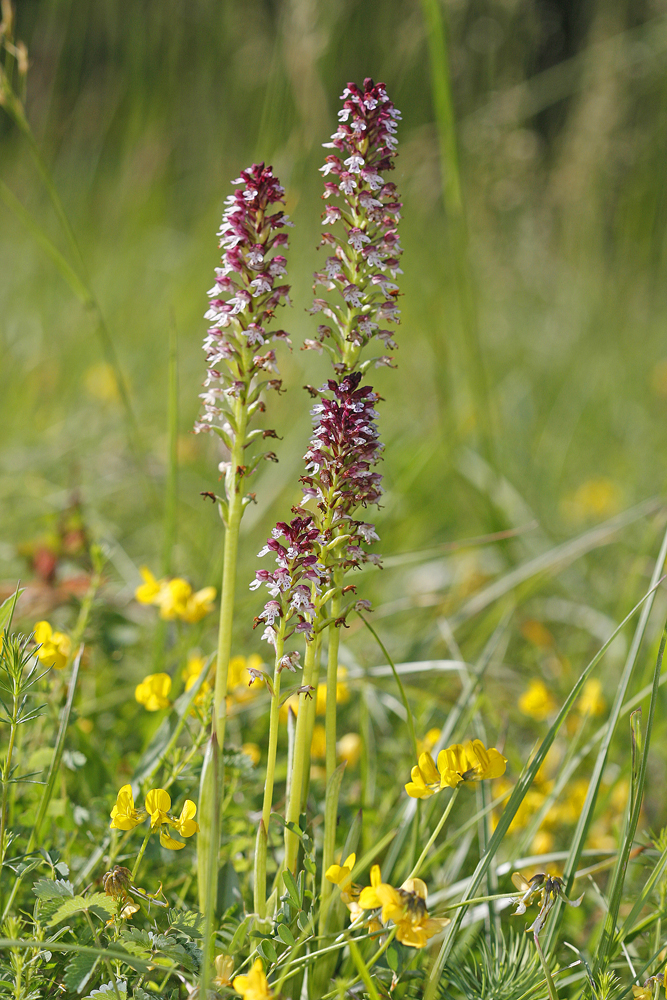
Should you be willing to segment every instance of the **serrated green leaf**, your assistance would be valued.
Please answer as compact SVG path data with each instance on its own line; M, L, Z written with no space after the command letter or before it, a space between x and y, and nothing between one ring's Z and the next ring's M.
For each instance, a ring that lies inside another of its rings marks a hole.
M72 898L74 894L72 883L66 880L60 880L40 879L33 885L32 890L38 899L44 900L55 899Z
M195 910L182 910L172 914L170 922L172 928L181 932L194 939L201 938L204 926L204 918L202 914Z
M63 983L70 992L81 993L89 981L99 961L99 956L95 956L85 953L78 953L73 955L66 967L63 979Z
M283 882L291 900L297 910L301 910L301 900L297 886L297 884L292 873L286 870L282 872Z
M90 897L75 896L65 901L53 914L49 922L50 927L77 913L86 910L98 913L101 911L101 916L112 916L116 911L116 903L103 892L93 893Z

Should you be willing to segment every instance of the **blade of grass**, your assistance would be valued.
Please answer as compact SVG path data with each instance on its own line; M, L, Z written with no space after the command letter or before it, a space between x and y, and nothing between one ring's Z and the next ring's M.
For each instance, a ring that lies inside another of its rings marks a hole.
M650 590L644 602L628 653L608 721L608 727L599 750L590 780L586 798L574 832L568 859L565 866L563 875L566 885L566 895L570 893L574 876L590 825L604 768L606 764L610 744L619 719L623 703L642 642L649 616L652 610L656 589L659 584L667 556L667 532L665 532L652 575ZM545 936L545 953L550 951L559 928L562 917L563 903L558 899Z
M662 501L658 498L652 498L608 520L575 538L563 543L517 567L476 594L448 619L453 630L479 613L487 607L523 583L540 574L549 572L573 562L588 552L607 543L616 532L637 520L652 514L662 506Z
M513 819L569 712L580 693L586 680L615 638L632 618L651 598L660 583L656 582L653 586L623 620L585 668L575 684L531 762L524 767L506 807L502 814L484 855L481 859L471 877L463 899L473 898ZM435 1000L439 980L446 961L455 943L464 912L462 907L453 922L428 975L424 1000Z
M595 976L608 968L610 950L614 940L628 863L638 823L646 778L648 757L659 687L659 682L667 634L663 631L653 679L653 684L643 749L638 746L638 738L633 729L633 756L638 767L633 775L631 794L631 812L608 892L609 904L601 938L595 953L594 970ZM616 937L616 943L622 942L622 935Z

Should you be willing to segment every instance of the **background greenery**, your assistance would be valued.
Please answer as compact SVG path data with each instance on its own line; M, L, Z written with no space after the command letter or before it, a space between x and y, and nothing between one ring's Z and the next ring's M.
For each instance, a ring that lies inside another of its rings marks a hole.
M164 489L168 476L168 364L170 329L178 344L178 485L172 570L199 587L218 583L222 540L220 520L199 492L216 488L216 442L191 435L203 373L203 311L219 254L215 234L231 179L253 159L270 161L282 179L293 221L289 269L295 307L280 318L293 337L294 354L279 358L286 394L270 400L266 423L280 432L279 465L262 467L256 478L258 503L244 518L237 653L260 648L249 626L259 606L247 588L263 538L294 501L310 421L303 383L322 380L328 364L298 348L315 326L307 312L319 230L322 144L334 129L339 95L347 79L382 79L403 115L396 180L404 203L399 368L373 373L381 395L387 494L377 520L388 567L359 585L376 606L374 621L398 661L450 657L449 621L467 659L474 659L507 605L520 604L508 645L487 676L485 706L494 731L507 729L526 679L539 673L564 697L584 663L645 591L664 518L656 507L581 546L576 560L545 556L553 571L514 586L507 572L663 490L667 408L665 127L667 119L667 4L601 0L568 5L527 0L451 0L444 4L468 238L443 206L443 176L451 180L456 162L440 162L424 12L418 2L204 0L197 4L22 0L16 31L30 49L27 114L71 221L126 378L144 449L134 457L95 323L14 215L0 206L0 375L2 578L28 578L25 551L51 530L77 491L91 537L104 543L110 555L105 595L94 620L94 672L84 676L85 712L122 754L140 749L139 719L153 723L133 701L133 687L153 664L152 618L131 602L140 564L164 565ZM23 137L5 115L0 120L0 176L66 255L65 240ZM436 673L420 678L419 724L441 723L459 684ZM370 667L383 661L373 641L357 629L346 636L346 661ZM510 540L448 549L453 542L520 528ZM213 625L206 622L187 642L213 649ZM501 601L466 602L497 578ZM517 764L533 743L533 730L512 738ZM605 687L612 692L620 659L607 660ZM68 628L74 611L66 604L49 617ZM540 643L525 624L538 620L550 630ZM658 802L649 804L651 820L665 822ZM659 594L654 620L659 628L666 601ZM97 791L104 783L97 770L85 779ZM656 759L653 777L663 780L665 766Z

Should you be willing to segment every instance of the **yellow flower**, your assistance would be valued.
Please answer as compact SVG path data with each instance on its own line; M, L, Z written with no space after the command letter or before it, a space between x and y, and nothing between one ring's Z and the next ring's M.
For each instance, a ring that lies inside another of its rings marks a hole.
M314 724L311 742L311 757L315 759L324 759L326 755L326 732L325 727L320 724Z
M135 590L135 599L141 603L157 605L160 609L160 616L166 620L178 619L190 623L196 623L212 610L216 592L215 587L206 587L194 594L190 584L182 578L178 578L157 580L147 567L141 567L140 572L145 582Z
M347 887L351 880L351 873L356 862L356 854L352 853L347 858L342 865L331 865L325 873L326 879L334 884L338 885L342 890Z
M602 694L602 685L600 680L595 678L589 678L585 684L581 695L576 703L576 707L580 714L584 715L599 716L606 710L606 702Z
M101 362L90 366L84 371L83 380L85 388L91 398L105 402L115 402L119 401L118 383L112 366L105 362Z
M157 789L151 789L148 793L145 800L145 808L151 819L151 827L154 828L158 826L170 822L167 815L171 807L171 799L169 795L165 790L159 788Z
M563 499L561 505L563 513L568 519L574 522L580 522L593 518L609 517L619 510L623 499L622 492L617 484L605 477L601 477L588 480L581 484L574 493Z
M184 848L185 844L181 841L174 839L171 835L167 826L161 827L160 836L160 842L163 847L170 850L179 850Z
M165 583L165 580L158 581L147 567L144 566L140 568L140 573L145 583L136 588L134 597L139 603L146 604L154 604L160 593Z
M192 595L192 586L182 578L174 578L162 584L160 590L153 603L157 604L160 609L160 616L165 620L172 620L176 618L183 618L186 612L188 602Z
M371 885L363 889L359 898L359 904L362 909L374 909L382 905L381 901L377 893L378 888L382 883L380 865L372 865L370 873L370 877Z
M184 622L191 623L197 623L213 610L213 603L216 597L217 591L215 587L210 586L202 589L189 596L186 602L184 610L180 616Z
M261 751L259 746L254 743L244 743L241 748L241 752L250 758L250 759L254 767L258 765L261 759Z
M359 904L362 909L373 909L382 906L382 922L392 920L397 928L396 936L399 942L411 947L420 948L425 947L429 939L442 930L451 921L447 918L438 919L429 917L426 905L427 891L425 883L420 879L408 879L399 890L381 880L380 867L376 865L371 869L371 886L364 889L359 898Z
M205 665L206 661L203 657L196 653L190 653L188 657L187 663L182 673L185 684L185 692L189 691L197 681ZM195 705L201 705L206 701L206 697L211 690L211 685L206 678L202 684L195 698Z
M518 701L518 707L522 713L538 721L543 721L556 710L557 704L543 681L534 679L530 681L528 688L523 692Z
M194 819L197 809L196 804L191 800L187 799L184 804L179 818L173 822L173 825L184 838L189 838L195 833L199 831L199 825Z
M652 985L641 987L637 985L632 985L632 991L634 1000L652 1000L653 996L653 990Z
M58 669L63 669L67 664L71 651L71 640L66 634L53 630L50 624L46 621L40 621L35 625L34 634L34 641L41 647L36 651L40 662Z
M496 748L486 749L481 741L477 739L472 741L467 741L465 745L456 744L439 752L436 766L430 754L425 752L420 754L418 764L411 770L411 781L404 786L408 794L415 798L425 798L446 787L454 788L462 781L490 779L500 777L505 771L507 761Z
M337 752L340 759L346 761L350 767L354 767L357 763L360 757L361 749L361 739L358 733L348 733L343 735L337 744Z
M136 809L130 784L126 784L119 790L116 802L110 814L111 818L110 828L126 831L131 830L142 822L145 817L140 814Z
M347 670L343 667L338 667L337 673L336 696L336 703L339 704L347 703L350 698L350 691L345 679L347 675ZM321 683L317 685L316 698L316 715L324 715L326 710L326 695L327 687L326 683Z
M157 711L169 707L171 703L168 696L172 685L171 677L165 673L159 673L146 676L140 684L135 688L135 699L149 711Z
M437 728L431 728L426 734L423 740L418 740L417 743L418 752L421 753L426 752L430 754L439 739L441 734L441 730Z
M224 954L220 954L215 957L215 965L216 975L213 979L213 985L226 986L231 985L231 977L233 973L234 965L234 959L230 956Z
M237 976L233 981L232 985L235 991L240 993L245 1000L272 1000L273 995L264 972L262 961L258 958L254 963L251 970L248 975Z

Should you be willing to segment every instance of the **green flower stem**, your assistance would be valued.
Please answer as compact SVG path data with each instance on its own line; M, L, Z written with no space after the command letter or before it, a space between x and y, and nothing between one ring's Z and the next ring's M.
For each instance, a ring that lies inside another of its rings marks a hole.
M550 972L540 945L537 933L533 934L535 944L546 980L550 1000L559 1000L557 990Z
M255 855L254 902L255 912L263 919L266 915L266 861L270 818L272 805L279 725L281 675L280 662L284 652L284 640L285 628L284 619L281 617L279 631L276 637L274 674L269 723L269 738L263 804L262 819L258 830Z
M308 732L305 738L307 746L311 747L316 717L317 701L317 690L319 682L321 654L322 632L317 632L315 638L316 650L311 684L314 689L313 698L306 701L307 723ZM310 783L310 769L306 768L303 775L303 779L301 799L301 811L305 813Z
M450 813L459 791L459 785L453 791L448 803L441 818L409 875L408 878L416 878L428 853L428 852L443 828Z
M310 746L307 741L308 733L308 716L305 692L299 695L299 708L297 717L292 771L286 821L298 826L301 806L301 798L305 771L310 761ZM295 873L299 846L299 837L286 827L285 832L285 853L284 868ZM317 645L315 641L307 642L303 673L303 686L311 685L316 659Z
M233 618L240 525L244 507L241 489L242 476L238 471L243 465L248 417L247 406L239 400L235 407L236 433L230 460L228 498L228 518L225 535L217 658L214 700L214 721L219 751L223 751L227 713L226 703L228 679L228 669L231 652ZM221 781L224 776L221 768Z
M398 929L395 925L387 936L385 941L371 958L365 963L368 970L370 970L388 949L394 938ZM337 995L335 991L325 994L321 1000L331 1000ZM359 976L347 984L347 988L350 989L360 981L361 977Z
M368 968L354 939L350 939L348 944L351 955L360 977L364 984L371 1000L379 1000L379 996L376 989Z
M332 625L329 629L329 640L327 670L326 709L325 725L326 733L326 775L327 787L336 768L337 708L337 684L340 629ZM325 822L322 863L322 871L321 904L323 913L326 913L333 886L323 875L333 863L335 847L337 809L333 809L333 822ZM335 569L334 574L334 584L337 590L331 602L331 617L335 619L340 615L342 600L341 596L343 573L342 569Z
M131 875L131 882L134 884L140 864L142 860L151 835L153 831L152 827L149 827L134 864Z

